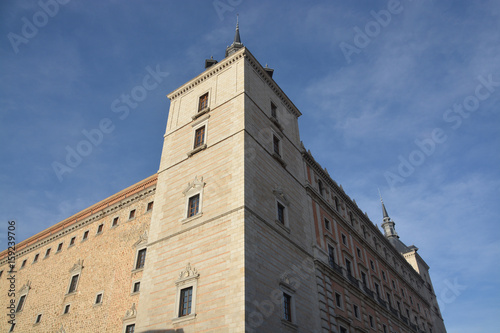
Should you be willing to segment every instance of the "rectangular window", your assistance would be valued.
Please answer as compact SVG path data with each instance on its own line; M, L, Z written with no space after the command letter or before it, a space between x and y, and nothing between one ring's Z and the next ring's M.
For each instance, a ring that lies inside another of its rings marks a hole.
M351 264L350 260L346 259L345 258L345 262L347 273L348 275L352 276L351 265Z
M113 219L112 226L113 227L118 225L119 217L116 217Z
M363 286L367 287L367 277L365 273L363 272L361 272L361 274Z
M340 326L340 333L348 333L347 329L344 327Z
M22 295L19 299L18 304L16 310L16 312L18 312L22 311L26 297L26 295Z
M342 299L340 294L336 292L335 291L335 295L336 303L337 307L342 308Z
M203 126L195 130L195 136L194 147L192 148L196 148L202 146L204 143L205 130L205 126Z
M320 195L323 195L324 190L322 181L320 179L318 182L318 188Z
M335 209L338 211L340 211L340 206L339 201L337 197L334 198L335 204Z
M374 328L374 323L373 318L370 314L369 316L369 320L371 329L372 328Z
M273 149L274 153L275 153L279 156L281 156L280 149L280 141L277 136L273 135Z
M357 252L358 258L361 258L362 257L361 252L362 251L358 248L356 248Z
M291 303L291 296L285 293L283 293L283 303L284 309L283 318L288 321L291 322L292 322Z
M386 275L384 271L382 271L382 276L384 281L386 281Z
M392 280L392 283L393 289L396 289L396 285L394 280Z
M21 265L21 268L24 268L26 264L27 260L26 258L25 261L24 259Z
M98 234L102 233L103 229L103 226L105 225L101 224L98 226L97 233Z
M77 287L79 276L79 274L75 274L77 275L72 276L69 289L67 294L75 292Z
M347 246L347 240L345 235L343 234L341 235L342 241L342 243Z
M188 209L188 217L190 217L198 214L199 210L199 203L200 195L198 194L195 195L189 198Z
M392 302L391 301L390 294L388 293L386 293L387 299L389 306L393 307L392 306Z
M191 313L192 299L192 295L193 287L189 287L181 290L180 298L179 317L187 316Z
M374 270L375 270L374 262L371 260L370 261L370 265L373 271Z
M145 211L150 211L154 208L153 207L154 202L152 201L147 204L147 210Z
M36 263L38 261L39 255L40 254L36 254L34 258L33 263Z
M405 296L405 293L403 288L401 288L401 293L404 299Z
M375 290L378 297L380 298L380 293L379 286L376 282L374 285L375 285Z
M359 309L357 305L353 305L353 310L355 317L359 319Z
M70 309L70 304L67 304L64 309L63 315L64 314L68 314Z
M84 232L83 239L81 240L86 240L88 237L89 231L88 230Z
M135 216L136 210L134 209L130 211L129 215L129 219L133 219Z
M135 269L139 269L144 268L146 255L146 250L148 249L142 249L138 251L136 264Z
M401 308L400 303L401 302L397 301L397 307L399 312L401 313Z
M383 332L386 333L387 333L387 327L384 323L383 325Z
M208 106L208 93L206 93L200 97L199 102L198 112L199 112L207 108Z
M271 102L271 116L276 119L277 119L277 106L275 104Z
M284 225L285 225L285 207L279 202L277 202L277 217L278 221Z
M136 282L135 282L133 286L133 293L136 293L140 291L140 281Z
M100 293L96 295L95 304L101 304L102 302L102 298L103 294L101 293Z
M72 237L70 241L69 247L70 246L74 245L76 238L77 237Z
M325 228L328 230L330 230L330 222L329 220L325 218L324 220Z
M127 325L125 331L125 333L134 333L135 331L135 324L129 324L131 325Z
M335 262L334 247L333 247L330 245L328 245L328 251L329 259L329 263L332 268L335 266Z
M42 315L43 314L38 314L36 318L35 323L36 324L40 323Z
M63 242L62 242L58 244L57 251L55 252L60 252L61 251L63 246Z
M413 306L413 303L412 296L409 296L410 302Z
M48 248L46 251L45 258L49 256L51 251L51 248Z

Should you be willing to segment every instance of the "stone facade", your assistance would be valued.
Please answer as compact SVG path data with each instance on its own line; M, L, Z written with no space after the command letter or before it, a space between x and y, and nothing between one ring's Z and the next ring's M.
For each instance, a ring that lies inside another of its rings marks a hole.
M154 175L79 213L28 239L17 246L16 270L16 303L24 293L26 297L22 309L16 313L16 324L14 332L121 332L124 324L123 320L128 310L139 305L139 293L133 293L134 283L141 282L143 271L135 268L135 259L138 249L146 245L156 186L157 175ZM1 298L0 306L6 310L9 302L7 295L10 283L7 279L9 270L5 251L0 254L0 270L2 274L0 281ZM11 327L5 318L0 321L0 332L9 332ZM69 294L70 282L75 274L79 275L75 291ZM97 294L102 294L100 302L96 304ZM64 314L66 305L70 305L68 313ZM39 323L35 323L40 314ZM23 290L22 286L30 286Z
M20 244L17 261L18 285L26 284L27 295L22 311L18 312L16 332L73 332L123 332L134 325L135 332L392 332L446 333L434 293L427 266L413 246L401 252L391 243L304 148L300 140L298 125L299 111L274 81L268 69L263 67L241 43L238 35L226 57L168 95L171 101L159 171L153 176ZM80 276L75 292L68 293L72 276ZM144 268L136 269L143 250L147 252ZM2 252L0 264L6 275L6 252ZM48 247L53 250L47 259L41 259ZM140 292L133 293L135 282L140 282ZM86 229L90 231L87 241L81 240ZM68 248L71 238L77 236L76 244ZM35 253L41 253L38 262L32 263ZM119 225L112 227L113 219L119 216ZM34 323L38 314L43 314L39 324ZM2 290L7 287L6 279L1 279ZM71 306L68 314L62 314L67 304ZM94 304L102 292L102 304ZM0 327L5 332L8 328L3 320ZM26 258L29 262L21 270L20 265ZM64 249L55 252L61 241ZM2 300L0 305L7 307L8 300ZM147 210L154 197L154 208ZM134 208L134 219L127 219ZM102 223L103 231L96 233Z

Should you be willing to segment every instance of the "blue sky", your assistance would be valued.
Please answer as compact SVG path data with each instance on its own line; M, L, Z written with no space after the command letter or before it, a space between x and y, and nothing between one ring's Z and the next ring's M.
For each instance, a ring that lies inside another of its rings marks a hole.
M169 105L166 94L203 71L205 58L223 59L225 47L233 41L236 14L240 14L241 40L260 62L275 69L274 79L303 113L299 123L303 142L321 164L370 217L374 223L381 224L380 190L400 237L407 245L415 244L431 268L431 275L449 332L496 332L500 324L499 287L500 217L500 3L493 1L410 0L394 1L260 1L238 0L202 1L99 1L58 0L63 4L44 8L36 1L3 0L0 6L0 157L0 229L0 248L6 248L7 220L16 219L18 242L134 183L157 172ZM72 159L71 171L57 174L52 164L66 165L67 152L79 148L87 154L80 161ZM137 102L128 106L128 114L115 112L122 95L136 92ZM99 125L108 130L89 147L82 143ZM148 91L140 88L149 71L161 72Z

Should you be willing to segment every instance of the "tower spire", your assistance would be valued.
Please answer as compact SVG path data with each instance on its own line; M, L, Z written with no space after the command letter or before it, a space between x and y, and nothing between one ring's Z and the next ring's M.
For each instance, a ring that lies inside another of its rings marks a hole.
M382 225L381 225L384 230L385 236L387 238L394 238L392 237L400 238L395 230L395 225L394 221L392 221L387 212L386 208L379 190L379 193L382 207L383 217L383 221Z
M235 35L234 40L232 44L226 48L225 56L227 57L238 51L240 49L244 47L244 46L241 42L241 40L239 30L239 16L237 13L237 19Z

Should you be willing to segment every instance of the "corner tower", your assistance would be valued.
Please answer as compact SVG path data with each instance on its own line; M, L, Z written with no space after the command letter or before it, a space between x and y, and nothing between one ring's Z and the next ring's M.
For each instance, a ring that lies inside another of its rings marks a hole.
M226 49L226 57L218 62L211 60L210 65L199 75L168 94L170 105L158 177L158 182L147 247L147 259L143 274L136 324L136 332L179 329L184 333L205 331L238 332L278 331L284 329L281 318L283 290L287 290L291 305L308 310L294 313L292 325L306 326L313 314L311 304L315 304L314 279L313 275L304 278L301 290L296 290L285 273L297 262L305 262L312 240L309 229L301 221L307 221L302 193L304 178L297 119L300 113L263 67L242 44L237 23L233 44ZM277 293L279 297L269 301L270 295Z

